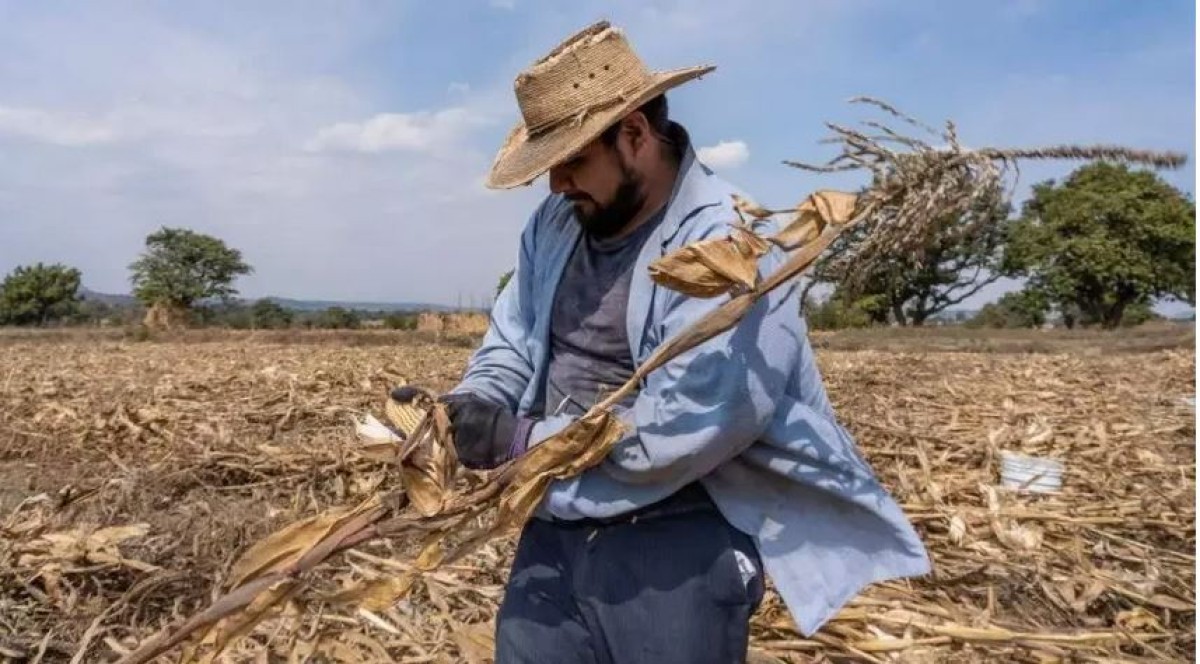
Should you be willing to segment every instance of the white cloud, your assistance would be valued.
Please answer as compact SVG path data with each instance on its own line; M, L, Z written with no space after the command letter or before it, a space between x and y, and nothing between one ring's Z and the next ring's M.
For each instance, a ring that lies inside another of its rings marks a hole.
M515 9L515 0L490 0L489 3L491 7L507 10L511 10Z
M749 149L746 143L740 140L733 141L722 141L713 146L701 147L698 151L699 160L714 169L733 169L745 164L749 157Z
M129 265L148 232L162 224L185 226L220 237L243 251L257 272L238 283L243 294L335 299L453 301L489 291L517 255L517 233L546 189L544 178L537 186L510 191L487 191L479 180L519 110L513 100L512 77L569 32L589 22L599 5L529 14L518 38L490 40L485 60L457 58L484 39L483 26L455 32L453 42L407 31L443 14L422 3L299 4L268 0L213 12L193 3L81 5L69 14L22 2L5 14L6 63L0 66L0 106L10 111L0 124L0 219L22 219L22 223L0 223L0 262L61 261L80 267L89 288L126 292ZM947 98L940 78L917 75L929 60L893 61L853 45L871 42L891 18L861 2L762 0L750 16L740 6L711 0L621 0L602 9L629 32L654 69L714 62L719 74L672 97L672 113L686 123L697 112L707 119L691 128L696 136L743 126L722 143L701 139L703 160L723 170L741 166L738 176L763 204L784 205L814 187L861 185L859 175L817 176L782 167L778 160L822 161L823 120L846 116L845 95L874 93L931 122L953 117L973 144L1013 145L1101 141L1177 149L1194 140L1193 103L1177 93L1192 76L1178 55L1193 53L1186 40L1141 33L1130 39L1151 51L1135 60L1104 59L1104 71L1125 70L1123 80L1146 80L1129 96L1062 64L1074 77L1037 86L1005 78L1017 72L977 61L989 83ZM789 52L795 89L816 90L798 123L791 90L781 90L778 105L724 104L776 86L772 71L752 66L798 23L823 27ZM409 55L444 48L430 66ZM371 44L397 48L397 58L380 58ZM1035 171L1031 164L1021 182L1067 171ZM1184 182L1196 173L1190 165L1169 176ZM61 149L58 145L92 145L104 149Z
M79 268L89 289L128 292L128 265L142 248L145 235L161 225L183 226L214 235L241 250L256 271L236 284L244 295L453 303L483 298L516 254L515 238L534 201L530 191L492 197L476 180L502 136L465 136L472 128L512 111L510 86L496 93L468 91L446 106L425 106L428 111L370 121L387 104L374 89L354 86L327 63L347 59L338 43L357 44L389 21L380 7L347 22L342 6L271 31L249 30L220 11L203 30L173 13L176 7L85 9L65 15L29 5L29 19L6 17L12 67L0 66L0 189L0 218L23 221L0 226L0 273L32 261L63 262ZM305 141L340 123L347 125L321 139L331 146L340 140L351 148L390 148L371 159L346 159L334 152L304 152ZM335 39L312 39L314 26L337 25ZM444 260L446 241L457 247L455 261ZM102 146L104 150L59 148L65 144ZM362 260L337 260L352 254Z
M105 122L81 115L54 112L32 108L19 108L0 106L0 134L8 134L56 145L73 147L112 142L118 137L114 127Z
M487 118L461 107L454 107L433 112L395 113L378 114L362 122L342 122L320 129L305 145L305 150L311 152L334 151L348 151L370 153L397 151L424 153L434 153L462 142L474 128L488 123Z

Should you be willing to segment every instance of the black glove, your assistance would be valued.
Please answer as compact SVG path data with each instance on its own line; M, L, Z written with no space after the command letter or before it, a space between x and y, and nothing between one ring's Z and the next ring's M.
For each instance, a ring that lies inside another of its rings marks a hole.
M441 397L440 401L447 404L455 446L460 460L465 467L477 470L494 468L509 460L517 457L525 452L535 419L517 416L506 407L479 398L470 394L452 394Z

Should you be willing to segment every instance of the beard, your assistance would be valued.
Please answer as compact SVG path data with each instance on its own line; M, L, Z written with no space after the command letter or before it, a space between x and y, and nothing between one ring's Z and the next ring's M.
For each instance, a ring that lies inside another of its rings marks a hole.
M587 194L570 197L574 204L574 214L577 221L587 233L598 239L608 238L616 235L627 226L632 219L643 207L645 200L641 179L622 161L621 166L622 178L611 202L603 206ZM582 204L585 200L591 204L591 211L585 211Z

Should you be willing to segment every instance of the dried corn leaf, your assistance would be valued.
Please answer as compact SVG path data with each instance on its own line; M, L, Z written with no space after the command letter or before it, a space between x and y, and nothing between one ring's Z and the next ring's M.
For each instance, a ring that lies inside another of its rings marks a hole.
M382 664L390 664L395 661L379 641L366 634L352 632L343 637L347 641L359 646L359 650L349 649L343 650L335 657L335 661L344 662L378 662Z
M95 550L109 549L114 546L129 539L143 536L149 532L149 526L146 522L132 525L102 528L94 532L87 537L87 548Z
M1154 594L1145 601L1150 605L1165 609L1183 612L1195 612L1195 602L1188 603L1164 594Z
M389 576L369 581L356 586L325 597L325 600L331 604L350 604L372 611L383 611L388 609L409 592L416 578L415 571L406 571L397 576Z
M450 445L446 445L434 438L432 444L419 447L405 460L400 469L401 480L407 496L413 505L422 516L431 517L440 513L444 507L448 492L448 488L452 482L456 461Z
M384 611L408 593L420 573L434 570L446 560L447 556L443 543L447 533L455 529L459 522L454 520L450 520L445 523L444 529L436 531L425 537L422 549L410 568L406 570L399 576L391 576L371 581L331 596L330 601L341 603L357 603L361 609ZM480 542L490 533L492 529L483 529L468 538L468 541Z
M365 459L384 462L393 461L396 457L400 449L398 445L394 443L376 443L361 446L355 449L355 452Z
M331 641L322 644L318 653L328 658L327 660L318 659L317 661L350 662L359 662L363 661L363 653L349 644L338 641Z
M231 568L226 587L233 588L269 572L283 569L294 563L327 536L349 520L379 505L381 501L380 495L375 495L356 506L348 508L337 508L292 524L257 542Z
M442 545L443 538L439 534L428 538L424 547L414 563L414 568L424 571L429 571L435 568L442 563L446 556L446 553Z
M734 208L739 212L747 214L756 219L765 219L773 215L773 211L766 208L749 199L743 197L737 194L732 194L731 197L734 203Z
M473 664L483 664L492 660L495 649L495 645L492 626L485 624L464 624L450 619L450 635L458 649L460 660Z
M735 225L730 234L729 239L737 248L740 253L757 257L763 256L771 249L771 245L764 239L748 227L743 225Z
M1141 607L1135 607L1134 609L1125 611L1118 612L1114 621L1116 625L1126 630L1133 632L1158 632L1162 631L1162 625L1158 618L1148 611Z
M728 292L732 285L730 281L716 274L705 265L689 256L686 257L672 253L654 262L649 268L651 278L660 285L670 289L693 297L710 298Z
M624 433L624 425L608 410L598 410L581 417L559 433L532 447L520 461L514 481L506 487L500 498L498 521L500 527L505 529L524 523L536 509L551 481L575 475L600 462Z
M844 224L853 217L858 199L854 194L829 190L821 190L810 195L797 208L794 217L782 230L770 239L774 242L789 249L796 248L816 239L829 223Z
M705 240L687 245L656 260L649 266L650 276L658 284L693 297L710 298L729 292L733 287L753 288L757 282L758 260L769 248L765 241L744 228L736 228L730 236Z
M389 622L381 616L365 609L358 609L356 612L357 616L366 621L373 629L370 631L380 630L394 637L403 637L404 633L395 625ZM376 654L377 660L382 663L390 663L394 661L394 657L389 654L383 642L378 640L372 639L378 645L380 654ZM362 659L358 661L372 661L370 660Z
M453 442L448 412L444 404L436 403L430 407L410 438L405 451L401 452L400 477L406 496L422 517L433 517L439 514L445 507L450 495L450 489L458 462L457 454Z
M1041 546L1043 539L1043 531L1040 527L1024 524L1015 524L1007 526L995 526L995 533L999 541L1013 550L1028 552L1036 551Z
M251 632L257 625L279 609L279 605L296 593L301 585L290 579L281 579L256 596L249 606L213 624L200 638L196 647L185 651L184 661L196 661L202 664L212 664L222 653L229 644ZM204 654L197 657L200 650L205 650Z
M126 558L118 554L105 551L94 551L87 554L87 561L99 564L110 564L124 566L144 572L152 572L160 569L158 566L134 559Z
M965 539L967 532L967 526L965 521L960 515L954 514L950 520L949 535L952 542L957 545L962 545Z
M122 565L143 571L153 571L160 568L153 565L121 556L117 545L127 540L144 536L149 530L149 525L144 523L102 528L89 532L85 529L76 529L47 533L27 544L16 548L20 554L17 563L22 566L44 565L50 563L85 562Z

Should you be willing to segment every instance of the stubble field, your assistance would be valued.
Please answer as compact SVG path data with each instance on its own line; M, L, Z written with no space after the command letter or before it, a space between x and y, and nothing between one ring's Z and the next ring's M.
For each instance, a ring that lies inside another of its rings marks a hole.
M755 618L754 654L758 661L1191 661L1194 648L1195 460L1193 338L1189 328L1154 335L986 337L961 332L894 337L817 335L818 359L840 418L927 541L935 563L929 578L872 586L814 637L800 637L779 600L770 594ZM392 481L386 466L362 453L352 418L379 411L390 387L407 381L443 390L455 383L470 352L470 343L416 334L364 334L209 334L146 342L89 334L0 335L0 661L114 661L164 626L197 611L220 590L231 562L259 537L322 509L360 501ZM405 601L372 613L332 602L288 606L229 652L228 661L286 662L353 661L488 661L493 617L506 573L511 542L506 541L418 581ZM331 596L351 581L399 574L414 542L379 542L343 556L306 581ZM1000 451L1055 456L1066 464L1063 491L1053 495L1019 494L999 487Z

